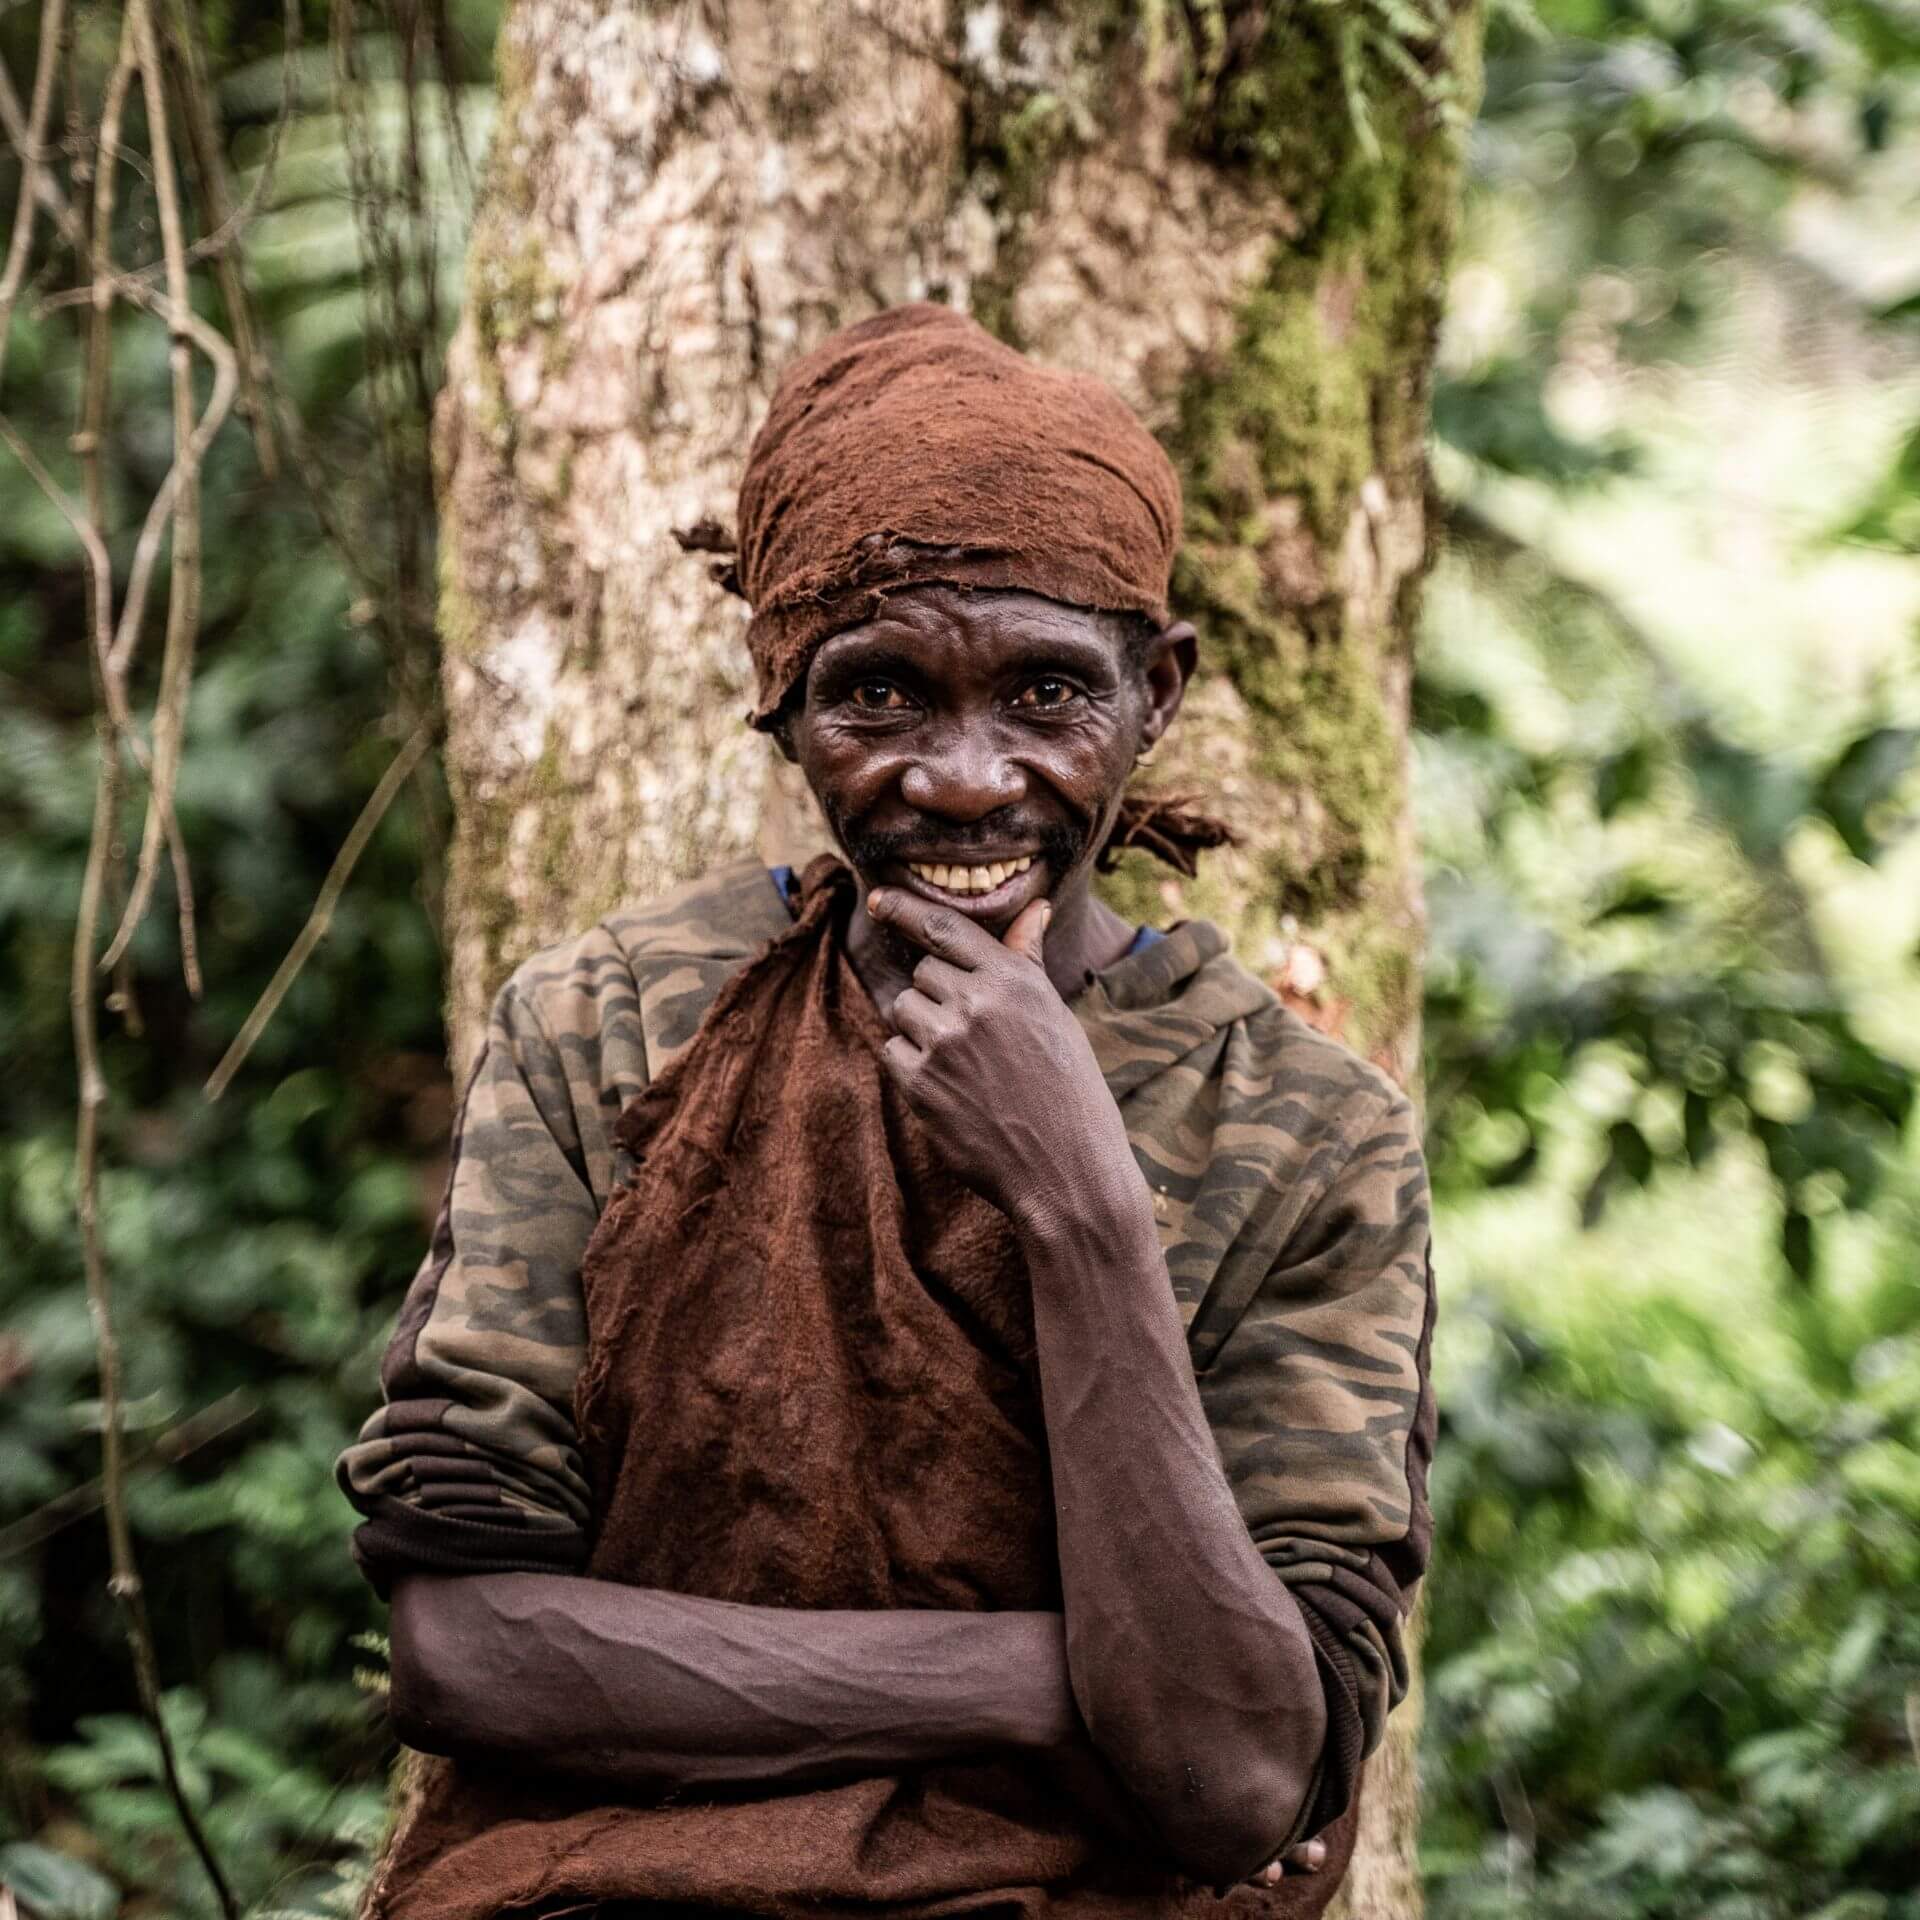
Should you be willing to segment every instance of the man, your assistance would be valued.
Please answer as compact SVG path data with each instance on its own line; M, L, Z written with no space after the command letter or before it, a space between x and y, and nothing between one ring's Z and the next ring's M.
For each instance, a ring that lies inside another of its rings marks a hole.
M910 305L845 330L788 372L748 461L731 583L750 600L759 723L803 769L841 850L799 876L738 863L527 963L500 994L464 1111L446 1205L385 1363L385 1405L341 1463L363 1566L393 1600L393 1715L404 1740L440 1756L373 1890L375 1915L1034 1914L1319 1913L1349 1856L1360 1767L1405 1685L1400 1629L1426 1558L1431 1296L1425 1178L1408 1102L1376 1072L1287 1013L1204 922L1134 929L1091 894L1095 865L1134 844L1184 868L1224 831L1187 805L1128 793L1128 775L1177 715L1197 640L1165 605L1180 519L1177 483L1159 447L1099 383L1035 368L953 312Z

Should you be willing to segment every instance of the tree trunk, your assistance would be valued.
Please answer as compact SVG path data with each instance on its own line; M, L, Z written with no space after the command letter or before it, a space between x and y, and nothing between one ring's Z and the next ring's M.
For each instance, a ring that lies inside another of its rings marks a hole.
M741 609L669 535L704 517L731 522L740 464L782 365L836 327L906 298L963 304L1019 348L1110 380L1165 440L1185 485L1189 527L1175 597L1201 630L1203 670L1156 767L1165 786L1198 786L1246 835L1192 884L1122 871L1110 897L1137 918L1214 917L1290 1002L1406 1080L1416 1069L1421 912L1406 783L1410 641L1426 545L1423 443L1434 337L1459 188L1457 119L1475 84L1478 19L1469 5L1432 42L1389 45L1363 0L979 6L951 11L938 0L734 0L726 7L615 0L516 0L501 40L501 105L436 439L442 495L442 622L456 828L449 902L455 1061L470 1059L490 994L520 958L611 909L748 850L788 858L823 841L810 801L742 719L750 698ZM1362 1843L1342 1912L1385 1920L1418 1914L1411 1705L1371 1770Z

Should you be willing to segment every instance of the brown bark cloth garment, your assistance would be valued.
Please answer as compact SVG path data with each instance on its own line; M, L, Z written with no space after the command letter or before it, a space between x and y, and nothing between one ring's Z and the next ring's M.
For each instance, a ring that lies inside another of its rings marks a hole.
M590 1343L574 1406L596 1511L591 1576L738 1602L807 1608L1058 1608L1061 1603L1027 1275L1007 1219L947 1173L880 1058L887 1030L845 953L852 876L827 855L808 868L798 920L720 990L692 1044L626 1109L617 1132L638 1165L608 1205L583 1263ZM1330 1900L1352 1849L1353 1811L1328 1830L1328 1871L1217 1899L1081 1809L1046 1759L1011 1754L801 1790L665 1803L503 1770L443 1769L431 1779L386 1874L390 1920L469 1919L482 1886L499 1914L658 1920L668 1914L1128 1917L1254 1914L1313 1920Z

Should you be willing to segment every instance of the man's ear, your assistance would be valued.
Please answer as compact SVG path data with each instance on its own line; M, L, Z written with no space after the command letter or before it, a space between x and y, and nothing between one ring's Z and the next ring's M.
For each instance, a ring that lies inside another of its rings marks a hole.
M1142 748L1154 745L1176 717L1197 662L1197 632L1190 622L1176 621L1162 630L1151 643L1144 665L1148 702L1142 725Z

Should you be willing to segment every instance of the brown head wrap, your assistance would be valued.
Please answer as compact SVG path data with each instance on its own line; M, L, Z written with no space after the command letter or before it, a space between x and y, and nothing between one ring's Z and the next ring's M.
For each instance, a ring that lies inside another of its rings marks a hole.
M785 371L750 451L741 488L737 543L710 525L680 535L683 545L735 553L715 575L753 606L747 638L758 680L752 723L767 728L804 675L813 652L830 634L873 617L890 591L923 584L1023 590L1086 608L1135 613L1165 625L1168 587L1181 529L1180 485L1165 453L1115 393L1094 378L1040 366L996 340L963 313L918 302L888 310L839 332ZM1179 796L1129 796L1107 849L1136 844L1190 873L1198 847L1221 844L1229 834Z

